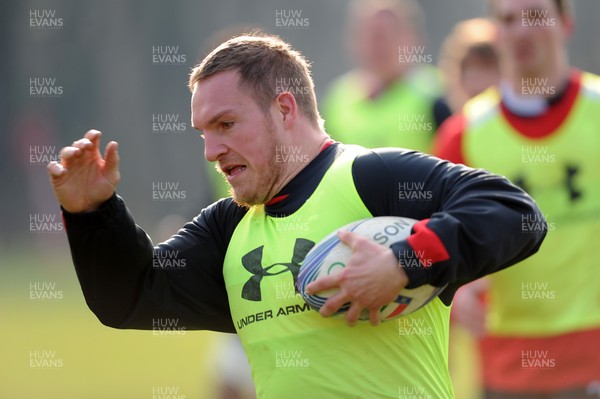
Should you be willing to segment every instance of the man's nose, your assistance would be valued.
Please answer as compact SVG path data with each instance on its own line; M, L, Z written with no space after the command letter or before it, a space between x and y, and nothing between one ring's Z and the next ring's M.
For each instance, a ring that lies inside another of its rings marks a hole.
M216 162L223 154L227 153L228 149L227 145L217 135L204 131L204 154L206 159L210 162Z

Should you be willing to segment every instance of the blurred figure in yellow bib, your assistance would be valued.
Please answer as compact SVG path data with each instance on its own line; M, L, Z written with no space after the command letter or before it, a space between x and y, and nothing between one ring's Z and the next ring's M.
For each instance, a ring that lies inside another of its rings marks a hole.
M455 317L474 331L484 335L481 345L486 398L567 398L571 399L597 397L600 378L600 357L595 349L600 341L600 270L591 249L595 247L600 229L600 115L600 77L571 68L568 62L566 43L574 27L568 2L564 0L493 0L492 6L498 29L502 80L500 85L467 102L461 114L450 119L442 126L436 147L436 154L451 161L489 170L507 177L530 193L539 204L548 222L549 230L547 240L537 255L508 270L489 276L487 282L463 287L455 298ZM523 215L522 234L531 234L540 228L537 218ZM487 313L481 298L482 290L488 293Z

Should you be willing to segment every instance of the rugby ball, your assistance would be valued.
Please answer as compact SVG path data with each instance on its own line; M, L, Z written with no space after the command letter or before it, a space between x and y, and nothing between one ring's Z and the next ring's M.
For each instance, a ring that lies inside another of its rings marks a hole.
M306 293L306 286L320 277L339 273L346 265L352 254L351 249L337 238L337 230L348 230L382 245L389 246L408 238L417 220L401 217L384 216L365 219L353 222L338 229L331 233L314 246L307 254L301 266L297 281L297 288L302 297L311 308L318 310L322 307L327 299L336 293L337 289L323 291L310 295ZM442 292L445 287L438 287L430 285L423 285L414 289L402 289L394 301L382 307L380 311L380 317L382 321L393 319L413 312L424 306ZM419 259L407 259L410 264L403 267L421 267ZM345 313L351 305L347 303L338 310L335 315ZM368 320L368 315L365 310L361 316L361 320Z

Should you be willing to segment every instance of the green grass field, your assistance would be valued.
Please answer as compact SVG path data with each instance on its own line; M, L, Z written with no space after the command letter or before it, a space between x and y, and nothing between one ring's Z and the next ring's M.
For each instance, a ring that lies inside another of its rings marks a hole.
M66 247L64 252L57 255L42 255L16 251L12 255L2 254L0 286L0 313L2 321L0 335L2 359L0 363L0 398L13 399L52 398L84 398L89 399L102 398L153 399L155 394L164 395L168 392L175 398L212 398L214 394L216 377L210 364L212 348L219 338L216 333L187 331L182 335L157 336L150 331L115 330L101 325L85 304ZM51 296L55 299L30 299L30 296ZM34 289L45 284L46 290ZM33 295L30 290L30 284L34 284Z
M11 254L2 253L0 275L0 314L2 322L0 333L2 360L0 364L0 399L79 399L113 398L120 399L157 399L169 397L173 399L209 399L215 397L218 378L214 367L215 347L219 342L220 334L202 331L186 331L184 335L153 335L152 331L117 330L103 326L86 306L67 250L65 245L64 250L55 255L44 251L15 251ZM454 346L451 351L451 363L456 397L462 399L477 399L477 377L473 371L474 359L471 341L459 330L453 334ZM35 297L52 296L56 299L31 299L31 294Z

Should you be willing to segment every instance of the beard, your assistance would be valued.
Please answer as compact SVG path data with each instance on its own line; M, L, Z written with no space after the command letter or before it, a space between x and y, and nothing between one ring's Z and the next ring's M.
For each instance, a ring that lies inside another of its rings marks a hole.
M276 193L274 188L282 175L283 164L276 161L276 149L279 144L276 134L274 124L270 116L267 116L265 123L266 128L265 135L268 139L268 147L263 150L269 155L268 161L261 170L255 169L247 169L248 172L253 172L253 174L243 181L241 186L239 182L237 188L230 184L228 192L236 203L240 206L248 208L258 205L264 204L271 200ZM218 167L217 170L222 173Z

